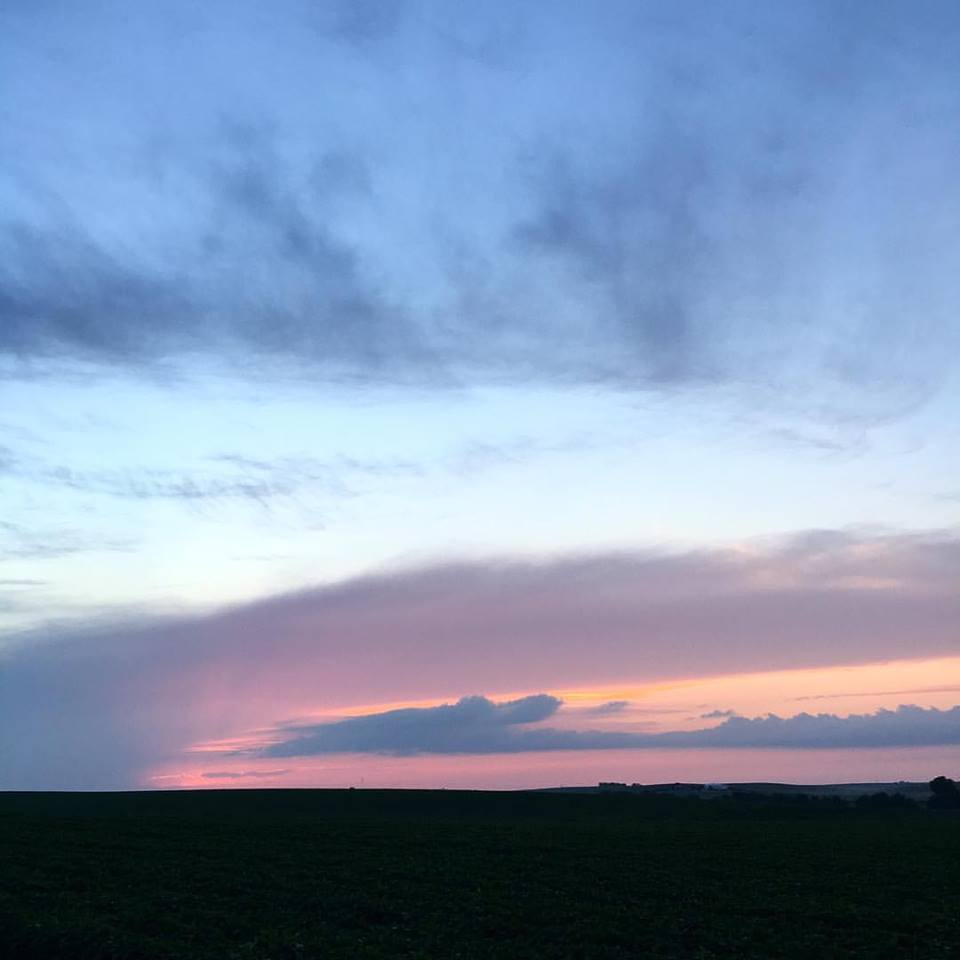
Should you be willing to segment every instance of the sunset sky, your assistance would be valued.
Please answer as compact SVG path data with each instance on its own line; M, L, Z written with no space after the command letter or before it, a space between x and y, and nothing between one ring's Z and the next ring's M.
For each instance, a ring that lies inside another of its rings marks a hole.
M960 6L950 0L770 2L339 0L123 3L41 0L0 5L0 789L268 786L519 787L621 781L838 781L920 779L960 773Z

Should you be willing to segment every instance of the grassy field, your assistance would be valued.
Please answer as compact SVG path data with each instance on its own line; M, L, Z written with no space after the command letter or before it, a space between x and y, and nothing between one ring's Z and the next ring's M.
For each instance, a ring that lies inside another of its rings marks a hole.
M137 794L0 794L0 958L274 958L688 958L837 958L943 960L960 957L960 816L919 810L870 812L820 805L577 794L339 791L221 791Z

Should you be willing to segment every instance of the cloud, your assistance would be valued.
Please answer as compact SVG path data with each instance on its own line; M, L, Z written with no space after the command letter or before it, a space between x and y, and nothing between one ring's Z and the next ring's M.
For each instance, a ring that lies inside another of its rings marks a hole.
M351 718L333 723L294 728L294 736L263 749L262 755L281 757L343 752L385 752L399 754L434 753L476 753L511 752L519 737L514 728L547 719L559 708L561 701L547 694L540 694L498 704L482 696L464 697L456 703L427 708L410 708Z
M30 370L57 357L137 370L162 364L229 364L237 371L434 386L465 383L599 383L622 390L730 385L809 401L808 383L819 383L818 405L877 416L922 400L942 379L958 344L955 224L960 198L951 163L959 115L952 53L960 24L955 6L931 0L909 14L897 3L877 4L867 21L853 5L815 2L789 8L748 1L723 10L706 5L612 3L601 18L574 4L491 3L470 10L428 0L408 5L351 0L309 8L210 3L201 11L180 2L130 16L118 3L55 18L42 6L8 12L3 51L13 84L36 93L15 103L0 135L5 215L0 223L0 353ZM62 49L70 70L47 59L50 42ZM303 90L332 91L303 108ZM99 76L99 84L72 82L76 74ZM497 37L508 54L489 55Z
M960 706L947 710L906 706L865 715L801 714L787 718L771 715L755 718L728 716L720 726L687 732L647 733L565 730L528 726L551 717L560 706L560 701L544 693L499 704L480 696L465 697L454 704L397 710L293 729L283 728L281 740L252 752L265 757L300 757L339 753L380 753L398 755L435 754L482 754L566 750L723 747L728 748L848 748L947 745L960 744Z
M208 780L227 780L252 779L271 779L285 775L290 771L286 769L276 769L278 770L234 771L211 771L200 773L201 778Z
M610 347L631 357L619 370L658 381L732 379L813 375L850 386L881 382L889 389L915 392L939 336L954 340L958 329L946 312L952 282L942 273L943 220L928 220L914 235L917 247L895 241L926 193L917 152L922 148L940 180L948 151L942 130L913 123L909 148L902 142L877 163L881 143L891 143L901 125L893 116L923 102L946 77L945 45L893 5L886 5L870 25L834 4L810 4L787 15L747 3L739 5L723 22L677 10L652 28L660 46L642 83L645 120L616 124L616 106L605 130L580 113L573 121L585 136L557 138L531 155L529 212L516 225L516 241L562 284L562 292L608 334ZM905 281L903 260L882 276L883 247L896 246L928 280L921 288ZM956 11L933 3L930 21L954 37L960 24ZM890 60L906 34L927 59ZM908 184L905 194L883 193L887 181ZM812 323L817 330L816 344L796 335ZM892 343L903 344L899 360L891 362ZM889 111L894 88L902 95Z
M135 612L122 619L61 623L7 636L0 652L0 749L6 786L131 786L159 758L180 754L188 745L274 724L281 717L356 704L444 698L451 689L524 690L645 681L955 655L960 606L956 585L960 542L951 534L891 535L822 531L731 550L599 554L550 560L451 563L367 576L201 615L150 616Z
M876 691L866 691L809 695L795 697L795 701L805 701L855 697L867 697L896 696L937 693L960 693L960 685L947 685L945 686L932 686L917 688Z
M206 196L207 222L192 222L178 254L141 249L133 244L113 249L77 223L51 211L31 222L0 222L0 353L15 357L72 358L115 366L150 366L203 353L241 364L320 367L330 376L401 378L403 369L412 363L424 379L430 360L397 306L387 303L363 269L356 251L333 233L322 210L333 195L351 195L367 175L360 161L352 163L344 153L321 153L306 172L295 175L274 152L270 134L253 126L231 124L223 128L209 156L191 160L203 169L191 173Z
M359 477L409 475L421 470L414 462L401 460L381 461L342 457L324 461L307 457L280 457L268 460L227 453L211 457L194 468L177 471L152 468L82 470L25 458L18 459L9 471L19 478L34 483L64 488L82 493L100 495L130 500L174 500L195 504L232 499L251 500L263 505L273 498L290 497L307 488L321 489L326 493L349 497L352 493L350 479Z
M402 0L337 0L321 5L315 10L316 25L319 30L335 39L363 48L392 36L396 31L405 12L406 2Z
M701 163L696 146L671 134L657 136L654 147L643 146L629 162L629 178L594 170L584 175L574 173L564 159L547 164L537 177L535 211L515 226L515 239L526 255L553 259L573 274L563 285L616 349L629 351L627 364L604 352L594 355L597 370L607 369L614 377L656 383L709 381L722 373L702 351L712 344L707 330L696 331L697 295L704 246L694 205L694 185Z
M662 746L805 748L846 748L901 747L960 744L960 705L949 709L925 708L913 705L902 705L893 710L881 709L871 714L843 716L805 713L785 718L774 715L752 718L732 716L716 727L688 733L669 733L660 735Z
M151 272L118 255L112 255L82 233L82 226L64 224L51 228L32 223L5 223L0 230L0 247L4 264L0 278L0 352L16 356L72 354L82 359L96 359L109 364L144 363L172 350L196 348L197 339L186 320L196 311L186 298L183 279L160 271Z
M290 480L274 476L229 477L181 473L163 470L99 471L86 473L65 467L56 467L35 478L47 483L86 493L94 493L134 500L166 499L192 502L238 498L253 500L262 503L273 497L292 494L297 485Z
M631 702L626 700L616 700L603 703L595 707L589 708L586 712L592 715L599 716L607 716L621 713L631 706Z
M714 710L700 715L700 719L722 719L734 717L738 715L736 711L728 709L725 710L719 709Z
M13 560L50 559L88 552L129 552L136 549L136 542L128 538L105 537L95 532L81 530L71 527L33 527L9 521L0 521L0 562Z

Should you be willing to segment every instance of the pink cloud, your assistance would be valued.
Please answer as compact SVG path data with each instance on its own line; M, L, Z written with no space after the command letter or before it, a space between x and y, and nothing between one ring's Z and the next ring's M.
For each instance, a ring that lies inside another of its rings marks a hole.
M778 542L709 551L596 555L537 562L504 561L449 564L366 577L197 617L144 618L55 629L31 635L3 654L0 696L0 740L7 786L107 786L129 784L199 741L235 737L283 720L356 705L415 699L440 699L480 691L533 691L710 676L956 654L960 601L954 578L960 565L960 540L950 535L873 535L848 533L809 533Z

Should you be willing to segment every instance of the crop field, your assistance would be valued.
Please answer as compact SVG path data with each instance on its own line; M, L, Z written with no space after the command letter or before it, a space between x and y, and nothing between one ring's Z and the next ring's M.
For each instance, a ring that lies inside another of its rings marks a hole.
M112 794L0 794L0 958L41 958L219 958L551 958L835 958L949 960L960 957L960 819L956 812L917 809L866 811L828 803L790 804L738 799L704 800L656 796L396 791L253 791Z

